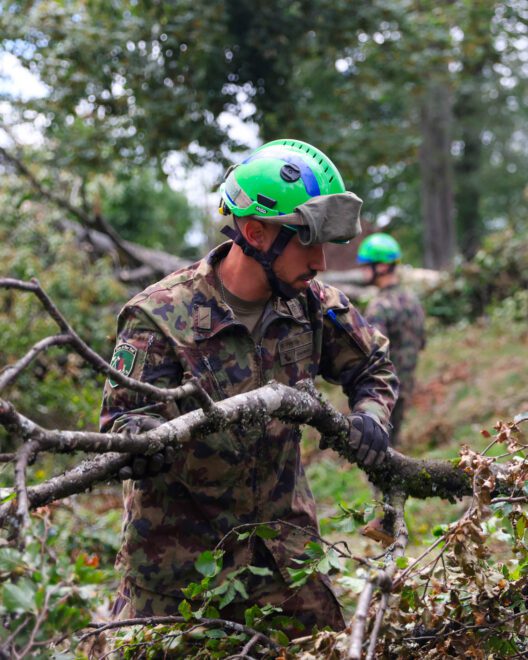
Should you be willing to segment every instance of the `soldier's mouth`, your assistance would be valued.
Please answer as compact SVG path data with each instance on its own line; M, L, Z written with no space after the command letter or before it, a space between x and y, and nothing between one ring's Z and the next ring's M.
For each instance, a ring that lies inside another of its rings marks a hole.
M304 283L302 284L308 285L311 281L317 275L317 271L310 271L312 272L302 274L302 275L297 278L298 281Z

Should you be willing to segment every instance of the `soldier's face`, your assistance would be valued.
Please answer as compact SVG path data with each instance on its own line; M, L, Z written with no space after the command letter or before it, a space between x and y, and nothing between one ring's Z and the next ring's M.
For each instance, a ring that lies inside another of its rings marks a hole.
M324 251L324 246L321 244L306 246L301 244L296 234L288 243L281 255L276 259L273 265L273 269L278 277L284 282L296 289L300 291L304 290L308 287L310 282L318 273L326 270L326 263Z

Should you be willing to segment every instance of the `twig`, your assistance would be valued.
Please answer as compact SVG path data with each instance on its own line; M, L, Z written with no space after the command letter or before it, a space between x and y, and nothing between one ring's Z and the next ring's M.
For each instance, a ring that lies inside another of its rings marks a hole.
M385 613L388 606L389 594L385 592L382 594L379 606L377 610L373 628L371 632L366 658L366 660L373 660L375 657L375 650L377 641Z
M387 594L387 598L381 599L369 643L369 653L374 651L384 615L388 604L388 594L392 587L392 578L397 569L395 560L403 555L408 542L408 534L404 519L404 511L406 495L400 492L387 494L388 503L385 507L386 515L395 535L395 540L391 547L391 552L386 554L385 567L382 571L375 571L370 575L360 596L353 621L347 656L348 660L357 660L361 659L365 629L368 616L369 607L376 587L381 588L382 596Z
M0 288L11 288L34 293L50 316L58 325L64 336L69 337L68 342L85 361L90 364L99 372L103 373L127 388L144 393L157 400L162 401L178 400L193 395L202 397L202 400L208 401L208 395L199 388L196 380L191 380L177 388L167 389L159 388L149 384L138 381L125 375L111 366L85 343L73 329L35 278L28 282L11 278L0 278Z
M375 584L375 577L367 580L366 584L360 595L354 617L354 622L350 638L347 656L348 660L360 660L362 653L362 648L364 636L364 632L367 620L368 610L374 590Z
M70 213L85 226L91 228L98 229L107 235L115 245L128 259L133 265L141 265L142 261L130 250L126 243L108 223L99 215L90 216L83 209L74 206L66 199L46 189L20 159L15 156L4 148L0 146L0 154L16 168L31 184L41 197L49 200L56 205Z
M509 497L495 498L491 500L490 504L495 504L504 502L507 503L515 503L528 502L528 496L519 496L517 497Z
M18 535L29 525L29 504L26 480L26 472L29 462L33 459L38 448L38 443L34 441L23 444L17 453L17 458L15 466L15 486L17 507L15 517Z
M0 652L5 651L8 656L5 657L12 657L12 651L9 647L12 641L15 640L21 630L25 628L31 618L30 614L22 619L22 621L10 635L5 639L0 647Z
M107 630L138 625L153 625L177 623L189 623L183 616L155 616L151 617L133 618L105 623L91 623L84 627L89 628L96 629L84 634L79 640L80 643L90 636ZM217 618L198 618L195 623L208 627L217 626L240 633L249 634L251 637L256 636L265 644L270 648L276 651L280 650L281 646L263 634L246 625L235 622Z
M256 633L246 644L239 653L227 657L226 660L255 660L249 654L254 645L259 641L261 637L261 633Z
M0 391L17 378L24 368L25 369L38 354L53 346L68 344L71 340L70 336L65 334L61 334L48 337L38 342L21 358L15 363L4 368L0 373Z
M115 478L120 468L128 464L131 458L130 454L122 454L110 453L92 460L83 462L74 468L39 485L27 488L29 502L32 509L47 504L52 501L85 491L97 482ZM4 525L6 521L10 520L13 503L9 502L0 506L0 526Z
M33 647L35 640L35 638L40 629L42 624L49 614L49 609L48 607L51 596L56 590L56 588L48 587L42 607L35 618L35 623L32 629L28 642L21 652L20 658L26 658Z

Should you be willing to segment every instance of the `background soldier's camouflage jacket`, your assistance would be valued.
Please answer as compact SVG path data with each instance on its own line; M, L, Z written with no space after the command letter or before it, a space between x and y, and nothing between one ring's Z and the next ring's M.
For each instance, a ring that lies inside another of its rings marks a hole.
M400 382L400 395L401 399L407 399L411 396L414 386L414 377L417 364L419 351L425 347L425 325L424 312L420 302L414 293L403 288L399 285L393 285L379 290L378 294L370 301L364 314L365 318L374 325L389 339L390 347L390 358L393 363Z
M174 387L193 375L215 401L262 386L272 379L288 385L320 375L330 382L342 385L352 410L369 412L387 426L396 395L397 380L387 354L388 340L369 325L340 291L313 281L308 292L292 300L272 299L263 314L261 340L256 344L244 325L238 323L222 298L213 267L228 251L231 243L224 243L196 264L176 272L137 295L123 308L118 321L118 338L113 363L134 378L163 387ZM192 564L204 549L213 549L233 527L247 523L282 520L292 525L276 525L279 536L264 541L285 581L289 582L290 558L301 556L309 537L294 527L316 531L317 525L314 503L300 459L300 431L297 425L262 419L256 426L239 426L187 442L166 474L125 483L124 539L117 560L128 579L145 590L182 599L180 588L201 578ZM106 381L101 420L101 430L139 429L142 421L153 417L164 422L197 406L191 401L180 402L180 406L154 403L143 395ZM224 572L252 563L254 548L248 541L237 541L233 533L225 541ZM338 324L325 314L333 308Z

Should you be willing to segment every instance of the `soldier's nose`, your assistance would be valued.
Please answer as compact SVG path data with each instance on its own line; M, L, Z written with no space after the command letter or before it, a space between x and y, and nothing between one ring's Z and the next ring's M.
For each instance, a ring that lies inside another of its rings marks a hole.
M311 259L309 265L311 269L320 272L326 271L326 260L325 255L324 248L322 244L312 245L312 250Z

